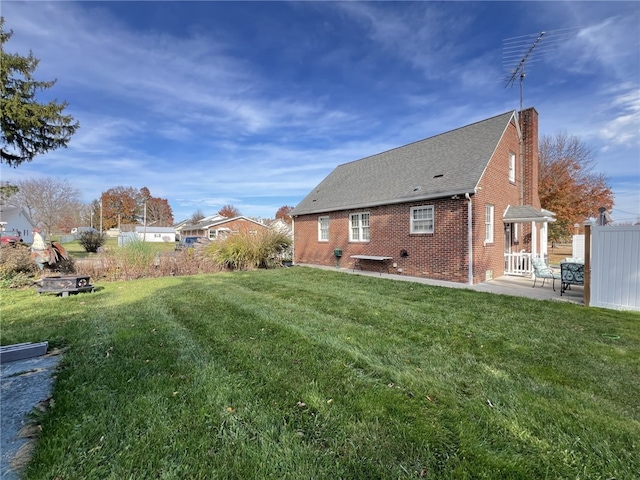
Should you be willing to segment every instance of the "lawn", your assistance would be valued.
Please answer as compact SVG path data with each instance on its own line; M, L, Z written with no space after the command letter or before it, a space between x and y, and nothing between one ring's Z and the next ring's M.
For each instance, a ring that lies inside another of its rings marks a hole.
M640 314L546 302L298 267L284 269L99 284L96 292L67 297L37 296L33 290L1 291L2 344L46 340L65 351L54 387L54 407L36 418L43 428L36 451L25 477L31 479L263 479L395 479L399 478L512 479L632 479L640 469L640 383Z

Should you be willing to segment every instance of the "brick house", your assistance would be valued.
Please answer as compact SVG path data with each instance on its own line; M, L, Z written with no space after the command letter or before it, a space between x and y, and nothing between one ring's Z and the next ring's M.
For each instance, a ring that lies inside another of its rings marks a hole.
M512 111L401 147L338 166L294 208L291 214L294 219L294 260L296 264L335 265L338 259L342 267L354 267L353 255L366 257L356 260L363 269L378 269L381 261L388 262L387 272L473 284L506 274L530 274L530 256L546 256L547 240L547 222L554 221L553 213L541 209L538 194L538 112L531 107L521 112ZM342 258L336 259L335 249L341 250Z
M179 226L176 230L181 237L192 236L204 237L210 240L223 239L231 235L239 234L241 232L245 232L251 234L256 234L269 228L267 226L257 221L245 216L239 216L231 218L227 218L220 215L205 218L196 224L185 223Z

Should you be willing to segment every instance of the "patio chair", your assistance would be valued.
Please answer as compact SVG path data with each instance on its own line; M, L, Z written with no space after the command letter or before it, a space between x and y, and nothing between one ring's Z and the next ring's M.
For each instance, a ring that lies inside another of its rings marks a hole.
M547 279L552 279L552 287L555 292L555 279L561 279L561 274L553 271L553 269L547 266L543 259L537 257L531 259L531 264L533 268L534 276L534 282L533 287L535 287L538 278L542 278L542 288L546 280Z

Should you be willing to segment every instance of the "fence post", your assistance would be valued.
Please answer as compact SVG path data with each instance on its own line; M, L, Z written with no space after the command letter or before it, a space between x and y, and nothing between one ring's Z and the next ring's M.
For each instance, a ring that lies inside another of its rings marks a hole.
M584 242L585 240L584 250L585 254L584 259L584 269L585 267L584 276L584 302L585 306L589 306L590 302L590 298L591 262L591 225L586 223L585 228Z

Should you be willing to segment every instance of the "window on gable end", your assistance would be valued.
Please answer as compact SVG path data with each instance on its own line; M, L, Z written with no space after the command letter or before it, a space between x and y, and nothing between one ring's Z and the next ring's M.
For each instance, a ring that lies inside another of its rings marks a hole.
M319 216L318 219L318 241L325 242L329 241L329 216Z
M485 207L485 244L494 243L494 206L489 204L488 203Z
M517 182L516 181L516 154L512 152L509 152L509 181L513 183Z
M430 234L434 233L434 208L433 204L428 206L424 206L412 207L410 210L410 234Z

